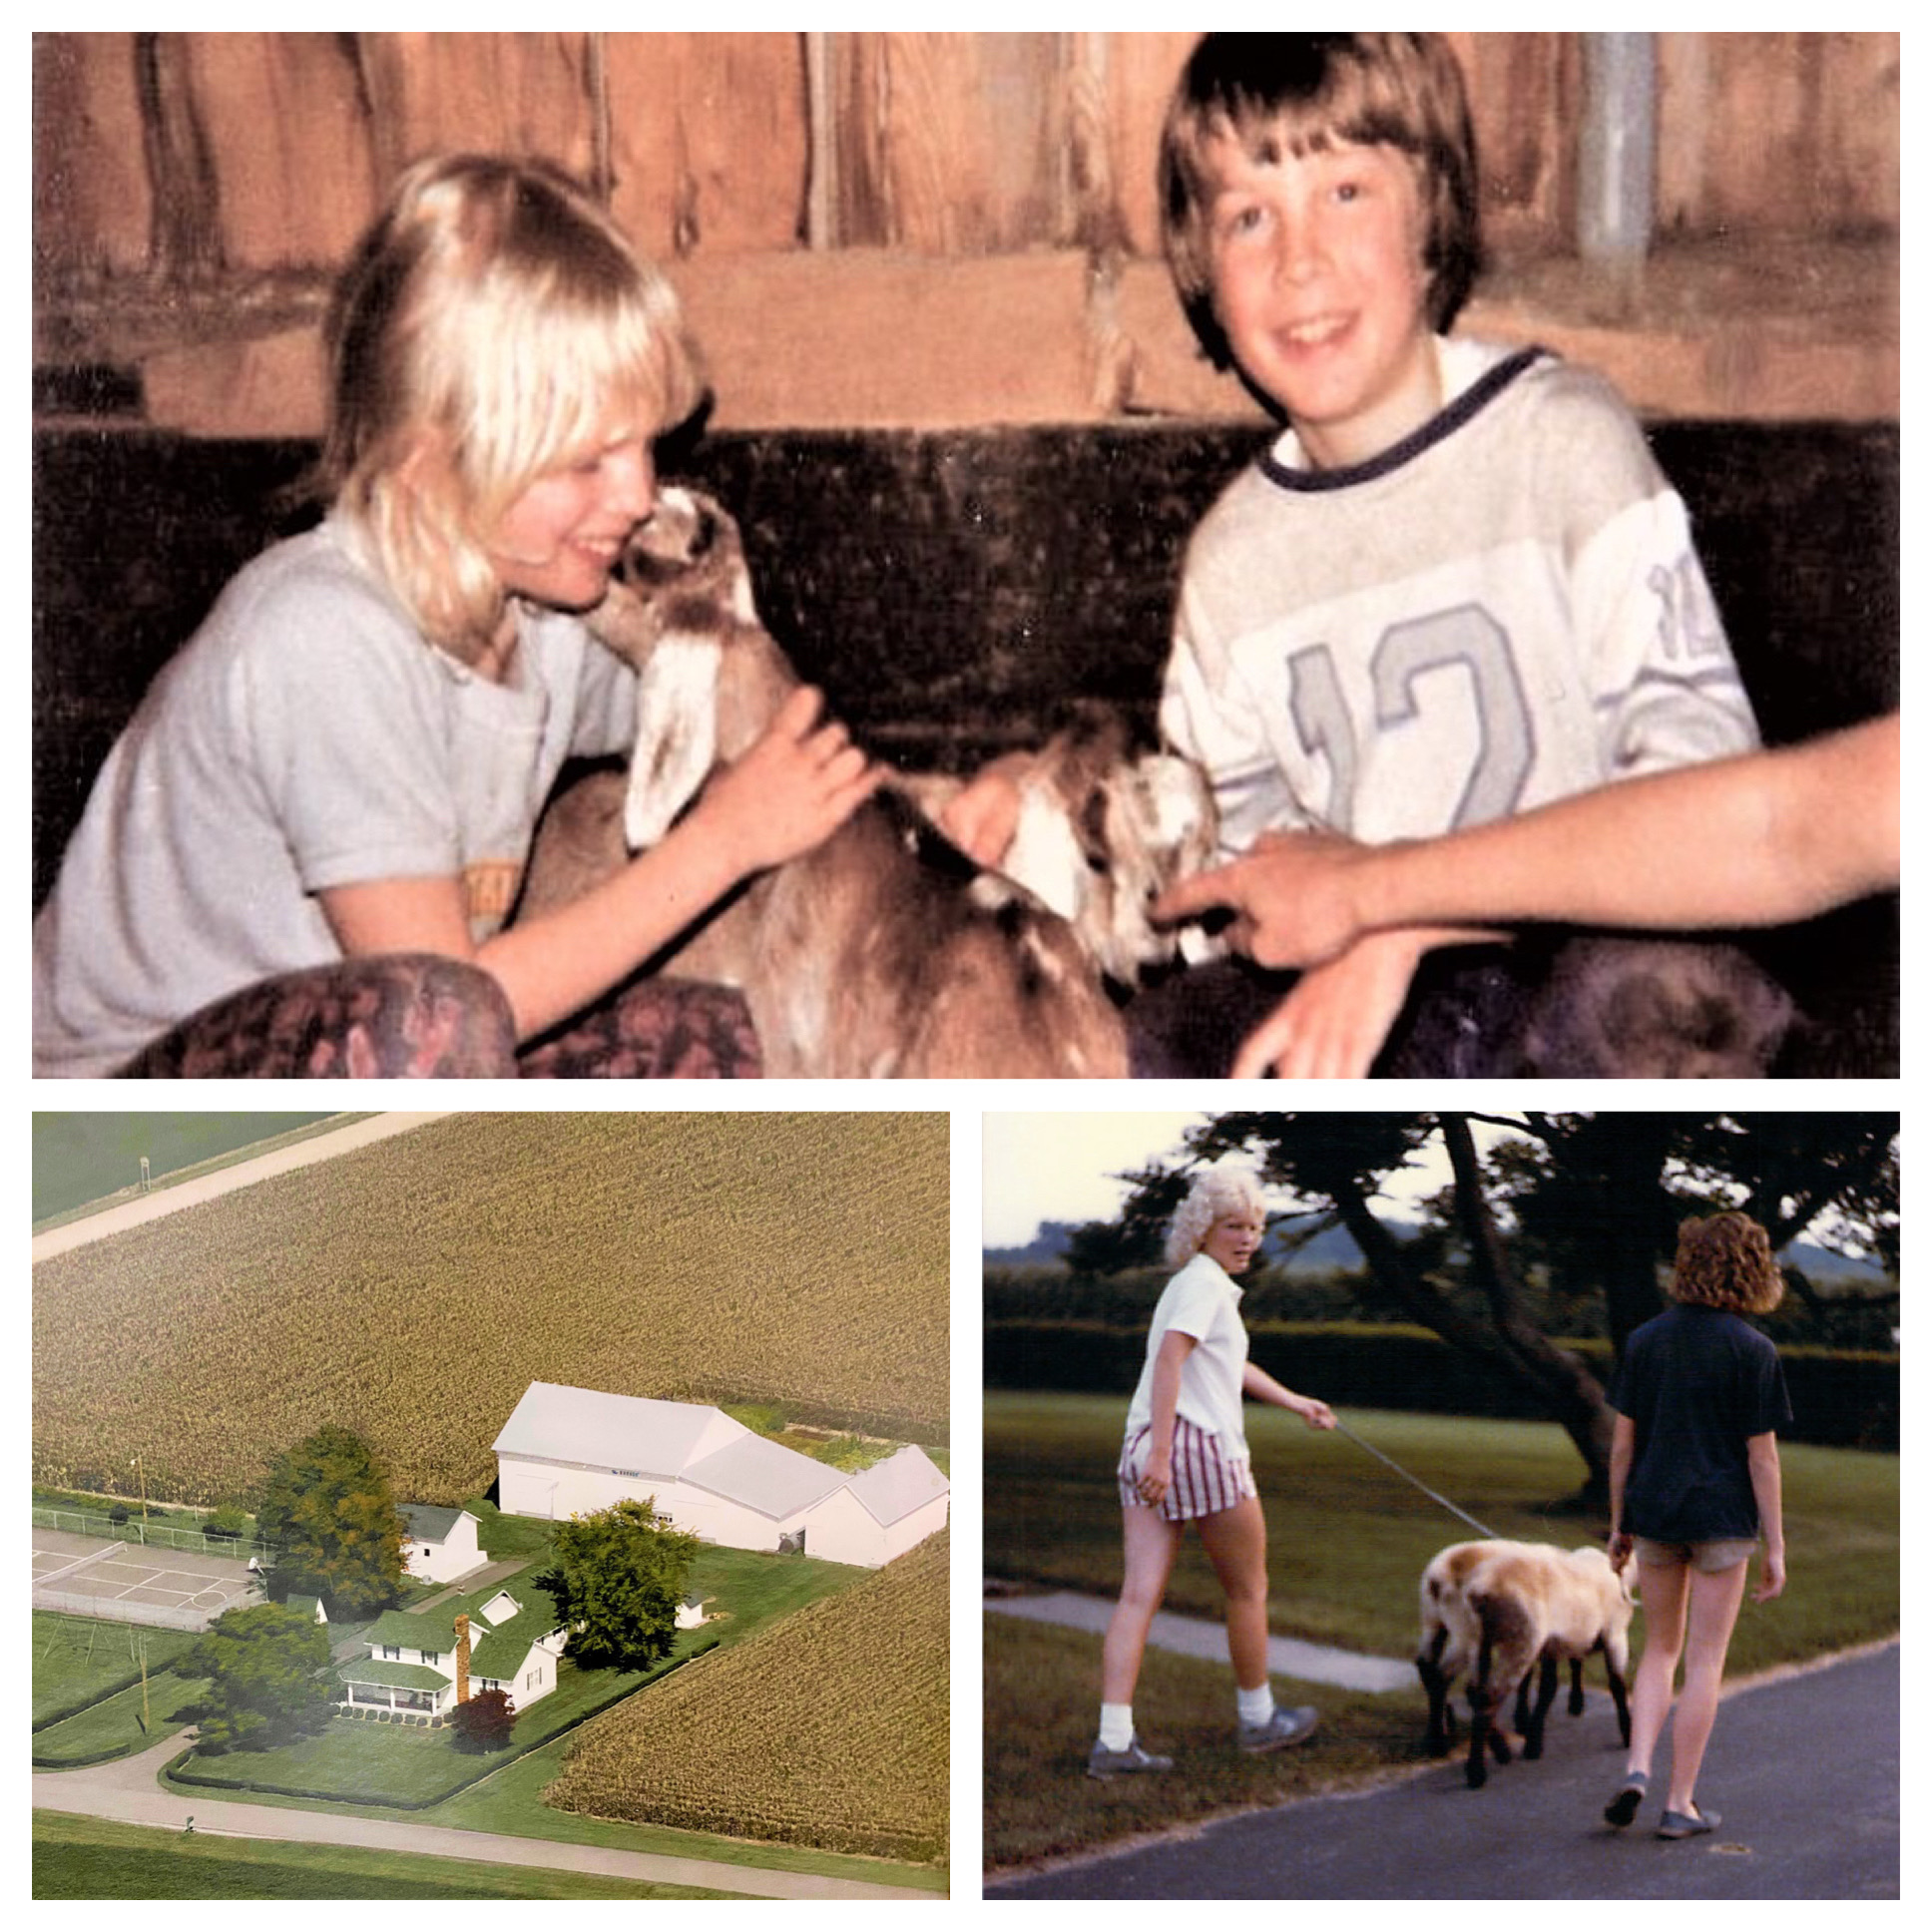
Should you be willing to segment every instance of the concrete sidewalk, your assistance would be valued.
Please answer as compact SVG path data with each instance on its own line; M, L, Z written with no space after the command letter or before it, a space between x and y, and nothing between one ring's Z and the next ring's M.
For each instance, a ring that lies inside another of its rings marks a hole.
M1409 1689L1418 1685L1414 1662L1367 1656L1281 1637L1269 1637L1268 1661L1270 1673L1374 1693ZM1035 1596L989 1596L984 1599L985 1611L1103 1634L1115 1607L1113 1601L1065 1591ZM1219 1622L1162 1612L1156 1615L1148 1640L1153 1647L1217 1662L1227 1660L1225 1629Z

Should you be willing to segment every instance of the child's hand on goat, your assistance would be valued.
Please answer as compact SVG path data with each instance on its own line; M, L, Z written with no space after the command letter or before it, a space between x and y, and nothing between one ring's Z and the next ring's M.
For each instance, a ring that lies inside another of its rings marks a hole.
M1027 753L1009 753L983 767L938 813L939 830L980 866L997 869L1009 850L1017 830L1021 808L1020 775L1031 762Z
M1307 971L1265 1022L1246 1039L1231 1069L1231 1078L1259 1078L1270 1072L1283 1079L1356 1079L1366 1077L1404 1003L1424 943L1411 934L1396 932L1365 936L1332 961Z
M708 784L693 815L704 818L706 833L730 854L739 875L782 863L815 847L839 827L882 782L885 769L870 762L836 722L818 724L823 694L803 686L788 699L760 738Z

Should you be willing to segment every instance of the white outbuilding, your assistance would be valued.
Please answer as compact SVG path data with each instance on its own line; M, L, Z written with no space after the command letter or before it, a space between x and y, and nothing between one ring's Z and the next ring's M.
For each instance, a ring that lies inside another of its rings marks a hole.
M946 1525L950 1485L930 1459L914 1445L859 1473L840 1471L757 1435L713 1406L633 1397L540 1382L530 1385L493 1445L498 1460L499 1506L505 1513L557 1519L607 1508L622 1500L650 1498L678 1527L715 1543L751 1550L795 1550L836 1562L877 1568Z
M466 1575L488 1561L478 1543L478 1520L467 1510L429 1505L402 1505L407 1534L403 1546L407 1573L421 1580L448 1583Z

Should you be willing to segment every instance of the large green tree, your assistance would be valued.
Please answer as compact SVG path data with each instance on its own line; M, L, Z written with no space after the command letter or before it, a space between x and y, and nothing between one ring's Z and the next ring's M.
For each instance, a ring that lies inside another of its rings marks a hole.
M655 1498L628 1500L601 1511L579 1515L558 1526L554 1539L555 1567L536 1579L556 1600L568 1632L567 1654L589 1667L642 1668L667 1655L676 1637L676 1613L684 1598L687 1572L700 1547L697 1536L681 1531L655 1509Z
M1265 1178L1320 1206L1346 1227L1366 1261L1368 1296L1422 1324L1533 1397L1565 1428L1587 1466L1581 1502L1605 1504L1612 1416L1596 1373L1540 1324L1527 1283L1532 1261L1560 1284L1602 1295L1614 1345L1663 1307L1659 1270L1670 1261L1680 1220L1719 1205L1742 1206L1765 1223L1778 1247L1837 1214L1894 1270L1898 1248L1896 1115L1441 1114L1227 1113L1188 1132L1183 1156L1138 1174L1111 1246L1119 1265L1138 1258L1195 1168L1235 1152L1255 1161ZM1406 1237L1376 1210L1386 1184L1427 1150L1447 1156L1450 1183L1429 1202L1422 1228ZM1082 1230L1089 1262L1111 1252L1106 1229ZM1503 1127L1511 1137L1480 1149L1476 1126ZM1811 1294L1800 1273L1785 1269L1800 1297Z
M331 1618L364 1618L397 1602L404 1573L403 1539L407 1528L394 1500L386 1470L365 1442L348 1430L330 1424L275 1459L256 1517L261 1536L273 1546L275 1594L301 1593L322 1596Z
M210 1680L209 1713L200 1720L200 1745L206 1749L262 1748L320 1730L328 1723L332 1687L326 1674L331 1655L326 1630L312 1619L278 1604L260 1604L224 1613L176 1668L183 1678L206 1677Z

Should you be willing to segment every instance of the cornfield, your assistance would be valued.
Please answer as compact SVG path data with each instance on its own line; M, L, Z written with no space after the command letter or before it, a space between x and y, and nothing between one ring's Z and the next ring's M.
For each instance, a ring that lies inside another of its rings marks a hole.
M552 1806L615 1819L917 1861L944 1859L948 1824L948 1533L940 1533L855 1586L810 1605L765 1632L720 1651L640 1693L585 1726L544 1798Z
M942 1114L524 1114L457 1116L220 1198L43 1261L34 1268L34 1477L59 1486L131 1494L138 1451L150 1496L207 1503L254 1496L271 1455L331 1421L356 1429L388 1463L399 1497L454 1505L495 1477L490 1444L533 1379L676 1400L767 1402L845 1425L868 1417L877 1432L942 1438L948 1401L949 1122Z

